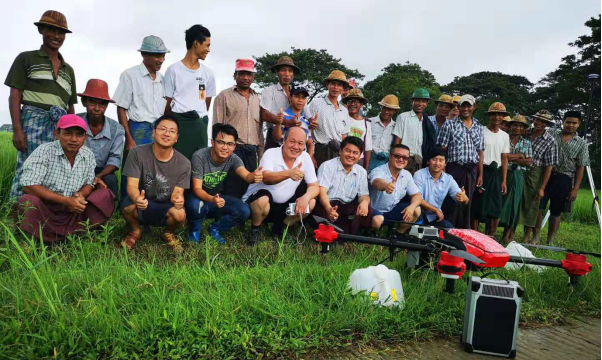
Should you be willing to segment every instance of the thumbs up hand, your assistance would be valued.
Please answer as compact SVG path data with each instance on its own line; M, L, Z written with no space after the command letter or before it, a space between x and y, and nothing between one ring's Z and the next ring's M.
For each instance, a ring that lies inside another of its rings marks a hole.
M301 170L302 166L303 163L301 162L295 167L294 167L290 170L289 171L289 177L294 181L300 181L304 176L304 172Z
M393 181L388 184L387 185L385 189L385 190L387 194L391 194L395 191L396 181L398 180L394 179Z
M464 188L463 186L460 193L459 191L456 195L456 201L459 203L466 203L470 200L469 199L466 195L466 193Z
M175 208L178 210L182 209L184 205L184 198L182 194L178 193L173 197L172 198L172 202Z
M339 216L337 212L338 208L338 206L333 206L335 207L331 207L330 210L327 211L327 215L328 219L332 222L334 222L338 219L338 215Z
M253 173L254 179L254 183L259 183L263 181L263 177L262 166L258 167Z
M138 197L135 200L136 205L137 209L141 210L145 210L147 208L148 204L148 200L146 199L145 198L145 190L142 190Z
M220 194L216 194L213 199L214 204L217 205L218 208L221 208L225 206L225 199L222 198L218 195Z
M317 111L314 115L314 116L311 120L310 118L309 128L312 130L316 129L318 127L318 123L317 118L318 118L318 114Z
M277 116L277 123L278 125L283 124L284 120L284 113L282 108L280 108L280 110Z

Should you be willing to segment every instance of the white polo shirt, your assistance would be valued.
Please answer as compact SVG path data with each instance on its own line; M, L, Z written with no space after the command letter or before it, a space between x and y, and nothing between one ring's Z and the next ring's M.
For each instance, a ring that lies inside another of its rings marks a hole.
M272 195L273 201L281 204L292 198L301 181L294 181L289 178L277 184L267 186L264 182L251 184L242 198L244 202L252 195L260 190L265 189L269 191ZM284 161L282 153L282 147L266 150L258 166L263 167L263 171L278 172L289 170ZM311 158L308 153L304 151L294 162L293 167L298 166L302 161L301 171L304 171L304 179L307 184L318 182Z

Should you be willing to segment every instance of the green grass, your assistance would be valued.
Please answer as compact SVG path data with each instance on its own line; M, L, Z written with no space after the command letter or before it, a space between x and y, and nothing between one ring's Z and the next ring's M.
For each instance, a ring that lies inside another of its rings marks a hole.
M12 144L12 133L0 132L0 204L6 201L9 193L16 161L16 151Z
M245 233L236 231L228 235L228 245L218 246L210 239L204 244L186 244L183 256L174 255L159 239L156 232L145 234L133 252L127 253L114 246L124 234L124 221L116 214L101 231L80 233L65 244L47 250L21 235L8 215L0 216L0 358L36 359L45 358L121 358L125 359L174 358L243 358L309 356L338 349L443 336L457 338L462 329L465 283L457 280L455 295L443 294L444 279L433 271L411 271L403 268L405 255L386 265L400 271L406 299L405 307L391 309L372 306L364 296L352 296L345 287L352 270L376 264L387 256L387 251L380 247L357 244L335 247L329 255L320 255L318 245L308 237L301 245L294 238L299 228L289 230L289 238L281 242L264 237L257 247L249 248L243 244ZM579 287L568 287L566 274L561 269L548 269L541 275L529 270L499 272L518 282L526 289L521 315L522 325L562 322L575 315L600 315L600 259L590 259L594 272L580 279ZM563 223L557 239L557 245L600 252L600 230L595 226L573 222ZM562 254L539 251L536 256L560 259Z

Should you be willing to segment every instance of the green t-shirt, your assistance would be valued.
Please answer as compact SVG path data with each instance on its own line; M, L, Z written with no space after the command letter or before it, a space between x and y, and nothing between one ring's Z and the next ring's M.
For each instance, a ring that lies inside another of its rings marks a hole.
M58 106L66 110L68 110L70 104L77 104L76 84L74 72L72 67L64 62L62 55L58 54L62 64L59 69L58 76L55 76L52 63L46 51L42 47L38 50L23 52L19 54L13 63L5 81L5 85L22 91L23 95L22 104L34 106L48 111L53 106Z

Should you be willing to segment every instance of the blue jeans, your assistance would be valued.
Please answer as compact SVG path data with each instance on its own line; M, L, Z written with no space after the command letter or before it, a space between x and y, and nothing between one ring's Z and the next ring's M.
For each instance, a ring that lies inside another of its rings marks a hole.
M445 228L447 229L454 228L454 226L451 222L446 219L441 220L443 221L438 222L436 221L436 217L433 221L429 221L426 216L423 215L422 219L423 221L423 225L431 225Z
M239 224L243 224L249 218L251 213L249 205L245 203L240 199L226 195L220 195L225 201L224 207L218 208L215 204L202 201L193 194L191 193L186 195L185 204L186 215L190 224L195 222L199 226L206 218L219 220L214 224L218 231L227 231Z

